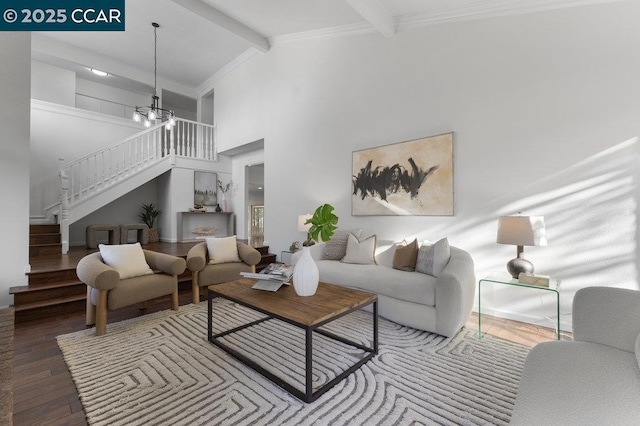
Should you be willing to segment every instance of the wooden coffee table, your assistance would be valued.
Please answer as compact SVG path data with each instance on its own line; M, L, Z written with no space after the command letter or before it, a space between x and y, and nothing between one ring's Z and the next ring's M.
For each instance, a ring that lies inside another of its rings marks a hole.
M285 285L276 292L251 289L256 280L248 279L241 279L208 287L208 340L228 353L244 364L250 367L304 402L312 402L332 387L357 369L378 353L378 320L377 295L366 292L324 283L320 283L315 296L301 297L296 294L292 286ZM273 319L284 321L305 330L305 391L300 390L252 360L244 354L222 342L222 337ZM336 377L314 390L312 384L313 362L313 336L314 332L365 351L366 355ZM365 346L319 328L328 323L370 304L373 304L373 347ZM216 334L212 332L213 317L212 300L216 297L222 297L267 315L255 321Z

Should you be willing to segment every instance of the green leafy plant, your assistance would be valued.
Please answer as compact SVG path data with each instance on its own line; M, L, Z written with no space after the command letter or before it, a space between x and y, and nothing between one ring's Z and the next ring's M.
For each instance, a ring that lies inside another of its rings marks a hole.
M156 222L157 217L161 215L162 211L154 206L153 202L148 204L142 203L142 211L137 216L150 228L154 228L155 220Z
M333 213L334 207L329 204L323 204L316 209L312 217L305 222L305 224L312 224L308 232L310 237L314 240L319 241L318 236L324 241L328 241L337 229L338 217Z

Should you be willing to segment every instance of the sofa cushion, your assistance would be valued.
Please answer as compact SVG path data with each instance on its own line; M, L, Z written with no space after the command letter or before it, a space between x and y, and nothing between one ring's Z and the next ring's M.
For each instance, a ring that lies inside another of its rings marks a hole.
M361 234L361 229L355 229L353 230L337 230L333 235L330 240L325 243L324 252L324 259L329 260L341 260L346 254L348 236L352 234L359 238Z
M447 238L442 238L434 244L423 244L420 248L418 252L415 271L437 277L438 277L449 261L450 257L450 247Z
M227 263L211 265L207 265L199 272L198 281L201 286L206 286L214 284L218 284L239 279L241 278L240 273L243 272L252 272L251 266L243 262L233 262L231 263Z
M354 234L349 234L347 242L347 247L345 255L340 262L356 264L376 264L375 258L376 240L375 234L362 241L360 241Z
M139 242L134 244L110 245L99 244L100 254L104 262L118 272L121 280L144 275L150 275L154 273L146 261L145 255Z
M223 263L240 262L241 260L238 253L236 235L228 237L222 237L218 238L214 237L209 237L204 240L206 240L209 258L209 264L219 264Z
M563 341L559 342L544 342L534 347L527 357L517 395L513 414L511 420L511 425L553 424L557 425L636 424L640 416L640 406L637 401L640 394L640 371L633 353L596 343Z
M393 268L405 271L414 271L416 266L418 251L418 246L417 239L414 239L412 242L407 244L405 240L397 246L394 254L393 261Z
M431 306L435 306L435 286L437 279L431 276L414 272L407 272L394 269L390 267L378 265L360 265L324 260L316 261L319 271L320 281L333 284L359 289L405 301Z

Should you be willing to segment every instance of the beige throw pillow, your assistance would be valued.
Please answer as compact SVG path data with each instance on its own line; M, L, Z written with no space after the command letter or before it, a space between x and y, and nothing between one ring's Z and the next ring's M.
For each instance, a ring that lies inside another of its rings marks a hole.
M431 245L424 245L419 248L415 271L438 277L449 261L450 257L450 247L447 238L444 238Z
M416 238L412 242L407 244L405 240L399 245L397 247L394 253L393 262L393 268L400 270L407 271L413 271L415 270L418 253L418 243Z
M341 262L355 264L376 264L375 257L376 237L374 234L361 242L353 233L348 235L346 253Z
M119 274L121 279L125 279L145 275L154 274L147 262L142 248L139 242L134 244L112 245L99 244L100 253L104 263L116 270Z
M228 237L209 237L205 239L207 246L209 258L209 264L216 264L236 262L240 262L241 260L238 253L236 235Z
M336 231L329 241L325 242L324 253L324 260L340 260L346 255L347 245L347 241L350 234L352 234L358 238L360 237L361 233L361 229L357 229L353 230L336 230Z

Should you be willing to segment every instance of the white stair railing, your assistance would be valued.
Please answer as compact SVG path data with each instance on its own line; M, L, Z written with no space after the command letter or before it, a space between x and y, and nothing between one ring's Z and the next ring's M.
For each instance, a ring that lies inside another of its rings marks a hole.
M63 253L68 252L68 239L69 211L76 205L116 185L123 180L139 173L165 159L175 166L175 156L190 158L217 161L217 151L215 141L215 126L182 119L176 119L176 125L168 131L164 123L156 125L112 145L66 164L63 158L59 160L59 173L61 189L60 209L59 213L63 244Z

